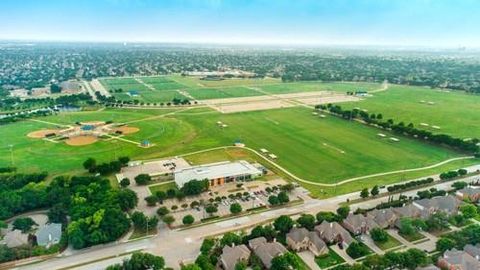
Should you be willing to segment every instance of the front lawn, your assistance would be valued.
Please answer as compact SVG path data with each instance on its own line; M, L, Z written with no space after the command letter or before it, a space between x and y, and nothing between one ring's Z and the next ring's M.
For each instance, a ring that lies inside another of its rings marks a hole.
M382 250L387 250L400 246L401 244L398 240L393 237L389 235L388 236L388 240L385 242L379 242L375 241L375 245L381 249Z
M415 234L409 235L399 233L399 235L405 239L410 242L413 242L426 238L424 235L418 232L413 233Z
M329 253L315 258L315 261L320 268L324 269L344 262L343 258L329 248Z

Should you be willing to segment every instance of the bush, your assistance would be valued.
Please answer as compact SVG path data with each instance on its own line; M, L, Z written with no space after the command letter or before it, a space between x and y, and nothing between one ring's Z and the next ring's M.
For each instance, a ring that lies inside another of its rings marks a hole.
M150 175L146 174L140 174L135 177L135 182L139 185L144 185L148 184L151 180L151 179Z
M364 245L358 242L354 242L350 244L346 250L346 253L351 257L354 259L362 257L368 255L370 252L368 248Z
M193 224L195 220L193 216L191 215L187 215L183 217L182 222L185 225L189 225Z
M157 209L157 214L160 216L164 216L170 213L170 211L165 207L161 207Z
M130 180L127 178L123 178L120 182L120 186L124 188L130 185Z
M155 195L151 195L149 196L148 196L144 198L147 203L148 206L155 206L158 201L158 199Z
M371 238L376 242L384 243L384 242L388 241L388 233L384 230L380 228L375 228L370 231Z
M241 212L242 212L242 208L240 204L238 203L233 203L230 207L230 212L233 214L237 214Z
M34 225L38 225L32 218L28 217L24 217L22 218L18 218L14 220L13 225L13 229L17 229L22 231L24 233L29 232L32 228Z

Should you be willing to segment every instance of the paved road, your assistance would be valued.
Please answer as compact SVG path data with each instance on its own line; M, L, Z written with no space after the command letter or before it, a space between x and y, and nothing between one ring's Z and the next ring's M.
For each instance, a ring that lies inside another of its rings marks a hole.
M80 264L88 264L88 262L97 261L91 264L89 269L97 269L97 265L104 265L106 258L110 262L121 261L122 258L111 259L115 256L138 250L143 250L163 256L169 266L179 269L178 264L182 261L188 262L193 261L198 254L201 243L204 237L212 236L234 230L240 230L249 228L257 224L267 222L281 215L294 215L302 213L316 213L320 211L333 211L337 209L340 203L344 203L347 199L354 199L359 197L358 191L356 192L322 200L309 199L303 204L274 210L202 226L186 230L169 230L165 228L159 228L159 235L146 239L123 243L113 243L78 251L70 251L68 255L61 255L53 259L31 265L28 265L17 268L24 269L58 269L68 267L73 267ZM395 232L391 232L392 236L408 247L413 246L412 244L395 234ZM355 204L356 207L366 208L371 204L370 200ZM447 185L451 185L451 183L439 183L438 186ZM380 198L371 201L384 200L387 198ZM475 169L480 166L472 166L470 170ZM477 176L467 178L477 179ZM416 195L416 191L409 191Z

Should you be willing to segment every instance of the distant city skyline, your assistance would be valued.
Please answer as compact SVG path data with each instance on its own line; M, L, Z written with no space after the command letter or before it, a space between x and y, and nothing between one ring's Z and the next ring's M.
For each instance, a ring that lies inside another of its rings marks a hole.
M51 0L1 0L0 5L0 40L73 41L96 42L141 42L184 43L289 45L353 45L455 47L480 47L480 18L477 13L480 9L480 1L470 0L341 0L334 1L322 0L300 0L296 1L276 0L159 0L85 0L81 1Z

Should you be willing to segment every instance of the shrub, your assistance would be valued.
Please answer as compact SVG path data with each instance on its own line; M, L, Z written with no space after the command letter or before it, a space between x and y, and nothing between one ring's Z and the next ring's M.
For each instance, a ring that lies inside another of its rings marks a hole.
M187 215L183 217L182 222L185 225L189 225L193 224L195 220L193 216L191 215Z

